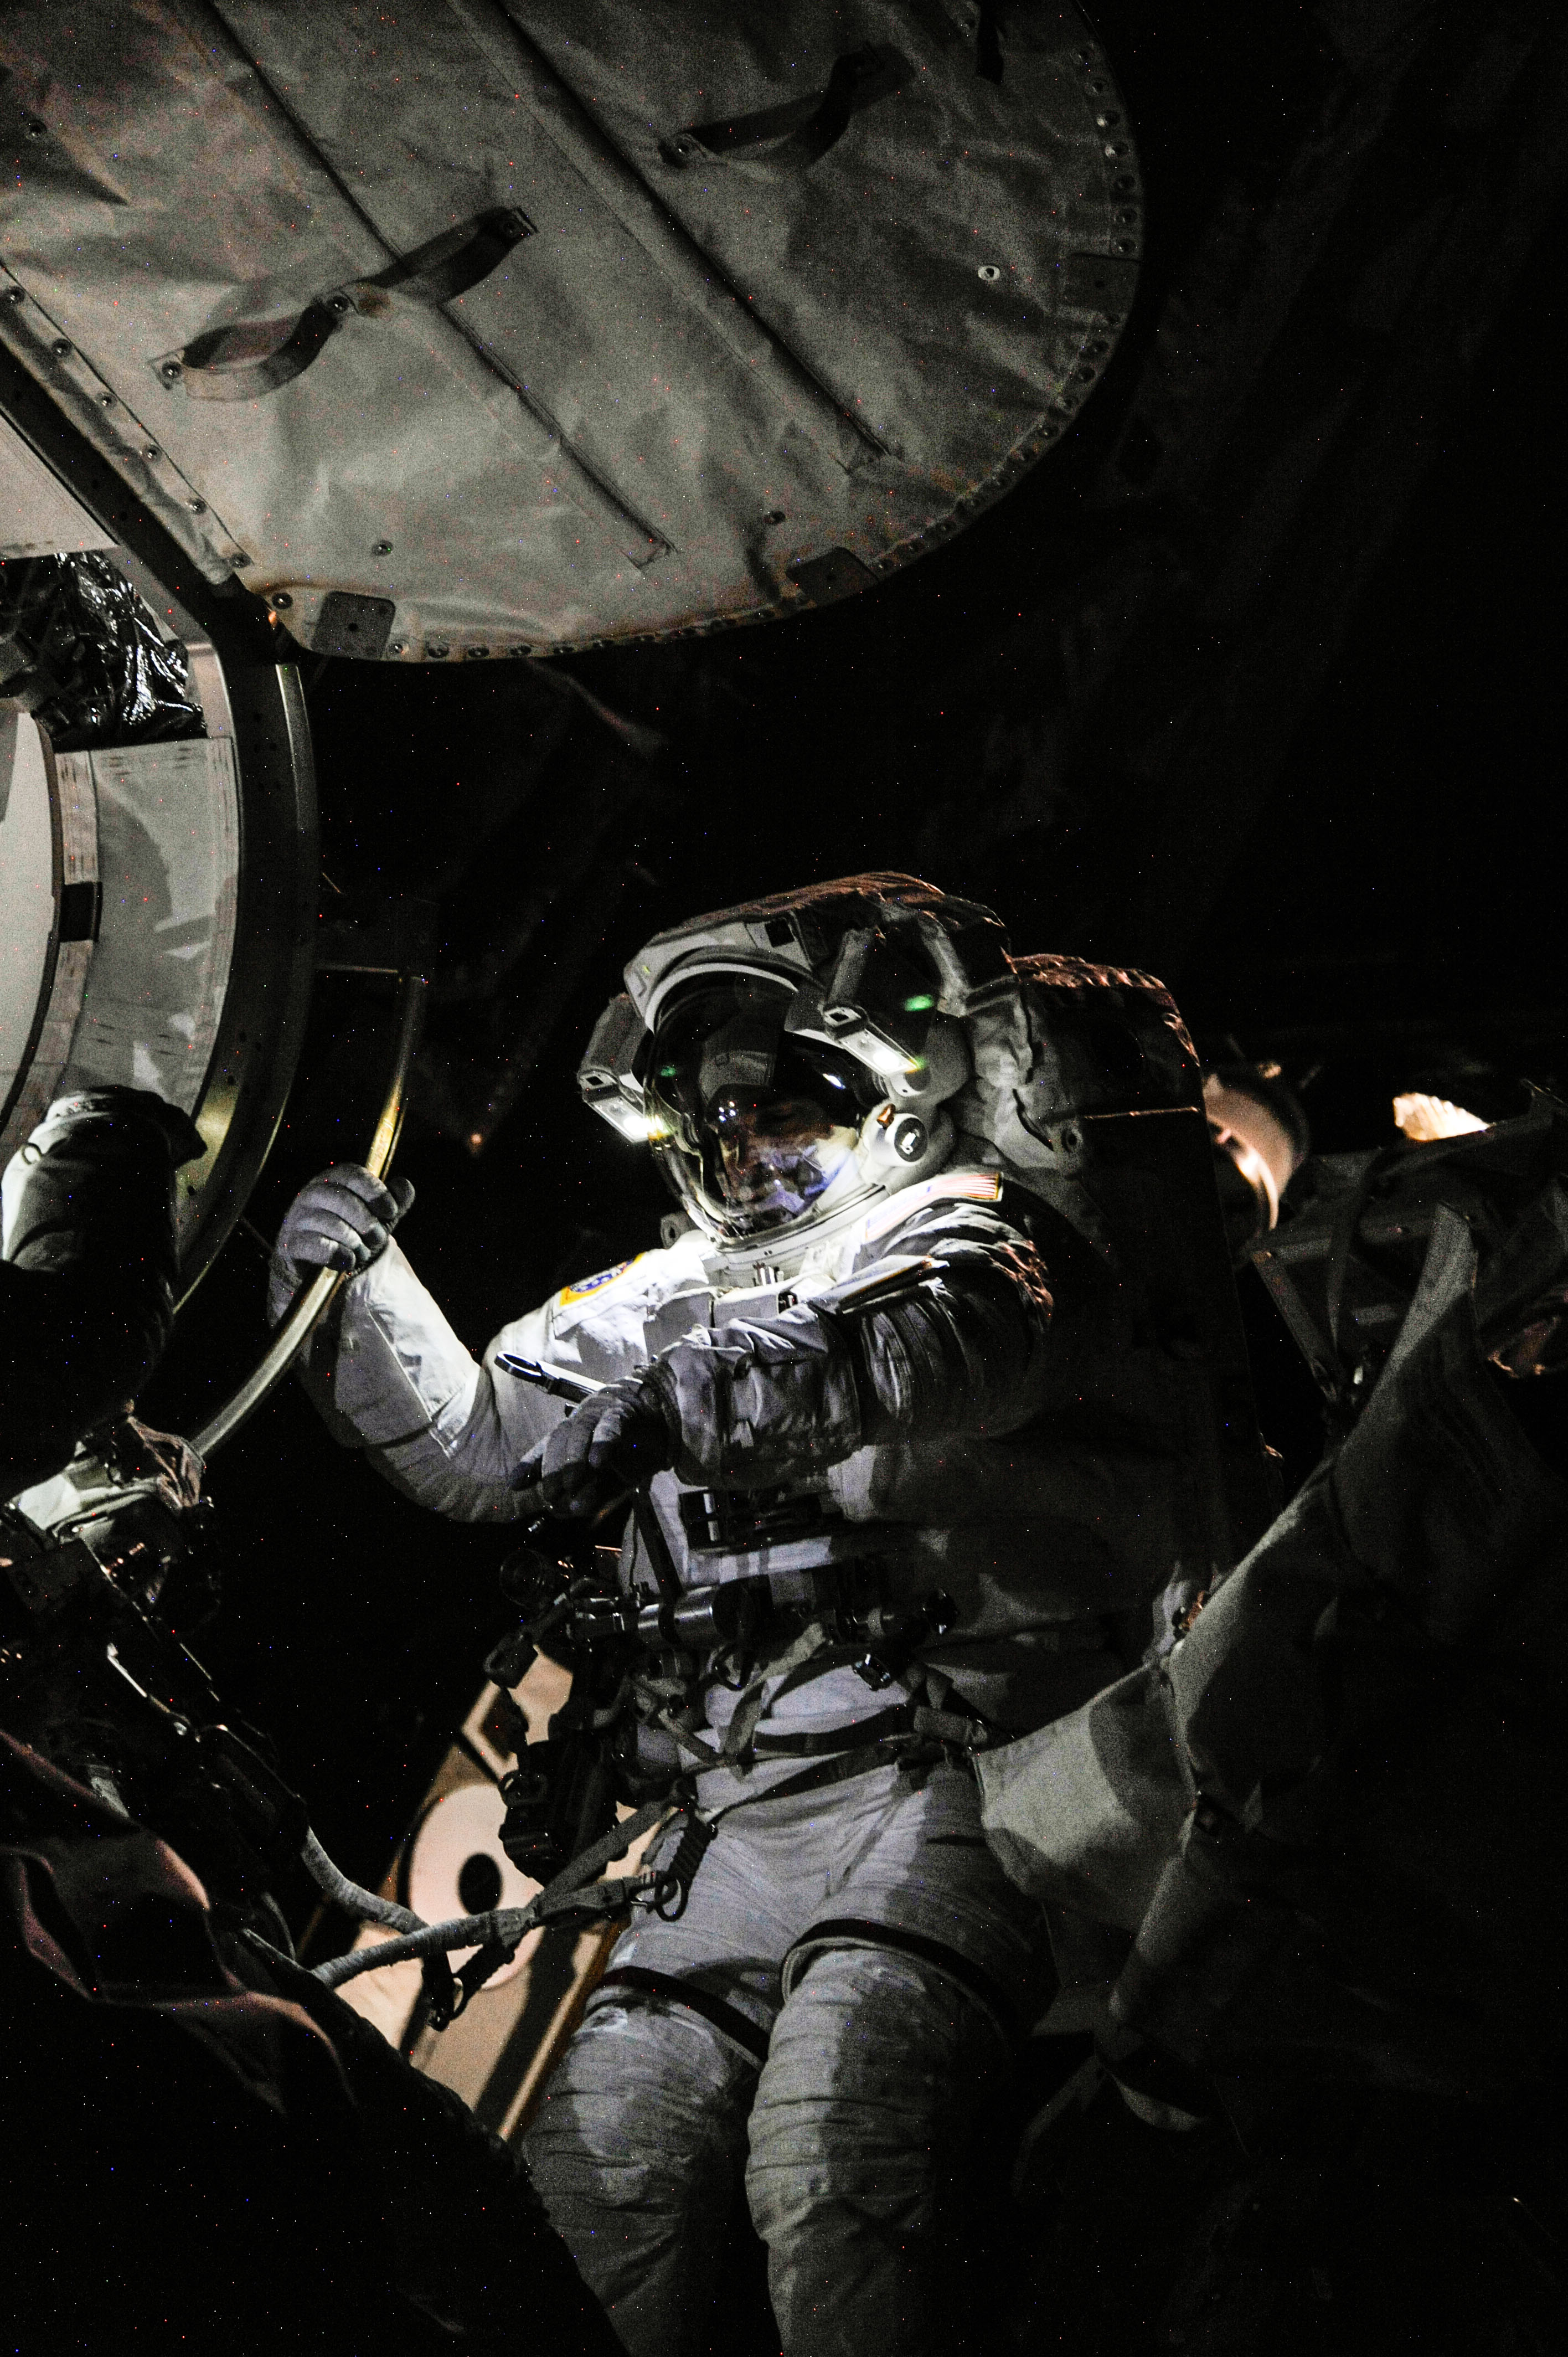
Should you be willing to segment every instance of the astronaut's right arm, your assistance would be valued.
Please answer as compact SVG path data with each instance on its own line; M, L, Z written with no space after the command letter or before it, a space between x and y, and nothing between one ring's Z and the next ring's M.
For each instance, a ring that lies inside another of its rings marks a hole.
M338 1442L364 1452L392 1486L431 1510L460 1521L516 1521L527 1509L508 1482L518 1461L564 1417L567 1405L493 1370L498 1351L538 1357L549 1351L549 1306L503 1328L477 1362L389 1233L413 1198L405 1185L394 1195L356 1165L338 1165L303 1190L285 1220L274 1257L268 1307L271 1321L277 1324L316 1269L326 1265L355 1269L307 1345L302 1367L305 1386Z

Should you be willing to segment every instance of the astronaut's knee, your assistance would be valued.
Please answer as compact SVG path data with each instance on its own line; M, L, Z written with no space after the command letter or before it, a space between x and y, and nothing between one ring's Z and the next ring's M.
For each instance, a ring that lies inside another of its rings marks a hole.
M1007 2048L992 2013L940 1962L868 1943L820 1949L798 1978L777 2024L751 2115L747 2191L757 2228L769 2241L803 2224L824 2201L843 2201L887 2216L918 2211L962 2165Z
M608 1994L594 2002L550 2081L543 2101L521 2144L531 2173L553 2216L564 2204L585 2202L597 2207L684 2210L700 2203L731 2177L744 2150L744 2118L756 2073L703 2018L651 1997Z
M638 2357L664 2357L689 2346L693 2318L710 2308L716 2293L712 2278L713 2221L728 2214L745 2153L745 2117L757 2068L699 2015L643 1993L602 1989L549 2082L545 2099L522 2140L523 2157L550 2218L585 2279L608 2313L625 2347Z

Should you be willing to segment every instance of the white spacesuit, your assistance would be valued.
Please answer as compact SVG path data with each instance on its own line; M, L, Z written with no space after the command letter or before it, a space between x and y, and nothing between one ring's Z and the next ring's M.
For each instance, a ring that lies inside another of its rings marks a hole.
M718 1641L693 1672L694 1707L645 1711L644 1746L695 1777L700 1804L724 1815L677 1921L639 1920L621 1941L527 2139L528 2160L553 2219L632 2352L702 2347L724 2311L714 2257L742 2166L786 2352L916 2352L969 2345L958 2249L987 2113L1017 2019L1039 1987L1037 1921L983 1845L966 1733L1028 1730L1074 1707L1120 1672L1109 1621L1147 1595L1147 1564L1117 1536L1131 1491L1111 1452L1067 1444L1042 1411L1073 1384L1058 1361L1071 1324L1048 1213L1004 1181L1000 1154L950 1116L972 1075L969 1014L1016 987L994 919L907 878L875 876L747 906L658 937L627 968L630 995L606 1011L579 1077L587 1101L656 1152L693 1223L669 1245L568 1287L499 1333L477 1365L388 1235L406 1200L343 1166L305 1189L280 1235L272 1309L280 1316L313 1263L355 1269L306 1378L334 1428L413 1500L463 1520L600 1512L639 1489L658 1518L628 1523L620 1576L639 1591L766 1581L778 1602L739 1662ZM496 1367L508 1353L606 1385L576 1410Z

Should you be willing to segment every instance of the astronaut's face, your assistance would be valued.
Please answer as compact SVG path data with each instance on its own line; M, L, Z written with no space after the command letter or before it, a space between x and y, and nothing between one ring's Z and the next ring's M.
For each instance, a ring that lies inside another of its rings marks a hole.
M726 1202L750 1232L779 1226L801 1216L839 1173L856 1143L856 1128L833 1120L828 1108L806 1096L772 1096L752 1101L729 1092L713 1100L705 1122L718 1147L718 1174Z
M704 985L682 1001L657 1027L646 1085L655 1151L681 1200L707 1232L734 1240L777 1234L806 1217L854 1157L865 1113L853 1061L826 1045L796 1038L785 1028L792 991L768 979L741 975Z

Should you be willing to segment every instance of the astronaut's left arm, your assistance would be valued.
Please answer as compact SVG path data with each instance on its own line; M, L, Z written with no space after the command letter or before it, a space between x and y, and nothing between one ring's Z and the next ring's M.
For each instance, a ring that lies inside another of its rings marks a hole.
M880 1256L828 1293L769 1318L695 1329L662 1351L644 1371L579 1409L523 1469L539 1481L540 1502L554 1511L585 1512L616 1472L638 1480L660 1458L685 1483L746 1489L812 1478L865 1446L895 1440L1002 1436L1026 1424L1045 1403L1053 1303L1043 1262L1030 1238L991 1205L946 1202L916 1214L882 1243Z

